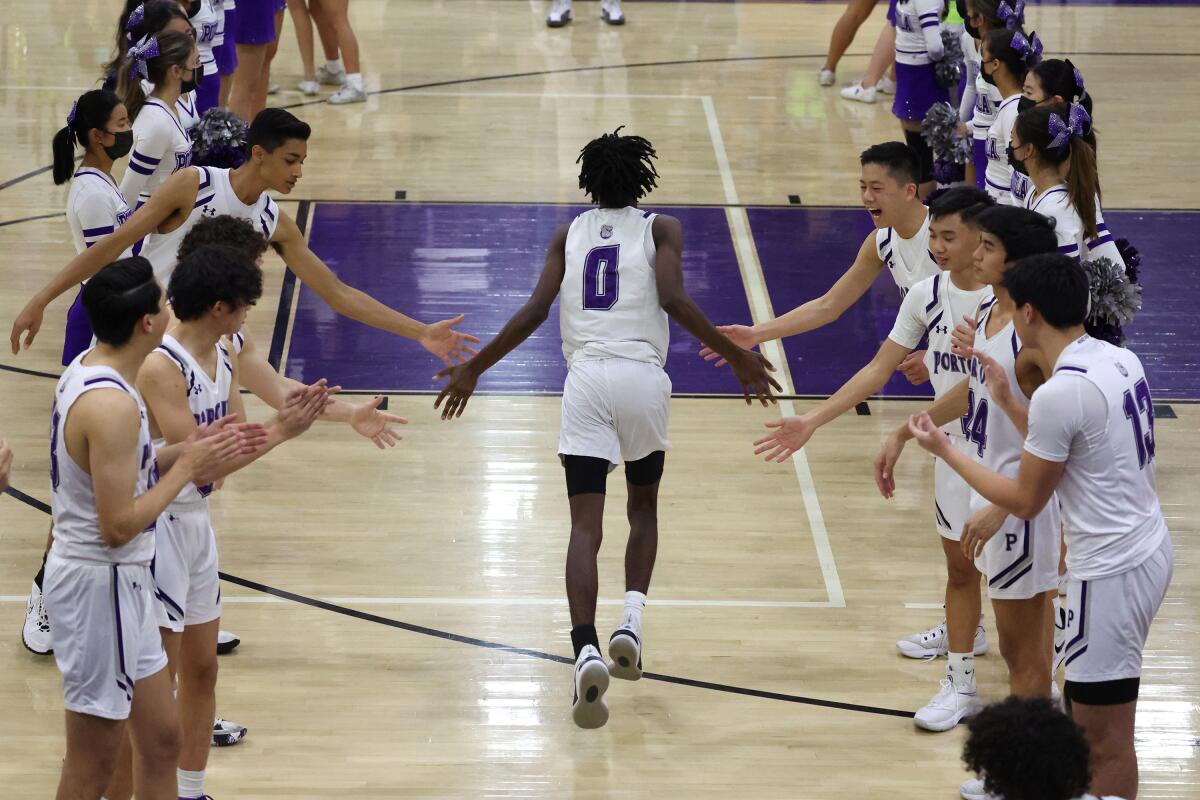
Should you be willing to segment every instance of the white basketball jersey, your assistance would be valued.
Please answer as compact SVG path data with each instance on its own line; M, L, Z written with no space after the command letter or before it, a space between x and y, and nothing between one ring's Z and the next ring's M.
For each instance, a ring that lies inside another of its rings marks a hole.
M928 212L918 232L910 239L904 239L892 227L876 230L876 248L878 257L889 270L903 296L918 282L938 274L942 271L929 249L929 229L930 219Z
M146 239L141 255L151 261L156 277L166 287L176 264L179 245L188 232L201 218L227 215L250 221L268 240L274 234L278 221L279 209L276 203L264 192L253 205L247 205L238 198L229 181L230 170L210 167L191 167L199 172L200 180L192 212L182 225L167 233L152 232Z
M170 359L180 370L187 385L187 399L189 407L198 425L208 425L227 415L231 390L233 368L229 351L223 342L216 345L216 363L215 378L210 376L191 354L175 339L169 335L164 335L162 345L154 351ZM171 505L197 502L212 493L212 483L201 486L189 483L177 496ZM165 444L165 440L155 440L155 446Z
M91 476L74 461L65 444L64 430L71 408L82 395L94 389L118 389L130 395L136 402L140 418L138 441L138 474L134 495L138 497L158 481L158 468L150 435L145 407L139 393L123 379L116 370L105 366L86 366L81 361L93 351L89 349L75 358L66 369L57 384L53 407L50 438L54 551L57 556L109 563L149 563L154 553L153 524L120 548L109 547L102 538Z
M155 189L175 172L188 166L191 160L191 142L178 117L167 105L157 98L150 97L138 114L133 126L134 142L126 171L121 183L121 190L128 203L136 209L146 202Z
M1003 410L996 404L989 391L983 370L977 358L972 358L969 367L968 413L962 420L961 431L974 446L973 453L982 464L997 473L1012 478L1017 475L1024 439ZM990 337L986 336L987 324L995 305L995 298L987 304L976 331L975 350L993 358L1003 367L1014 397L1027 407L1030 401L1023 394L1016 376L1015 365L1021 344L1011 320Z
M988 130L986 144L986 152L988 160L985 176L985 190L1001 205L1020 205L1012 200L1012 175L1014 171L1008 161L1007 148L1011 139L1011 133L1019 111L1018 103L1022 95L1018 93L1003 99Z
M652 231L655 214L631 206L620 209L593 209L578 216L570 225L565 245L565 273L560 292L560 324L564 356L570 365L582 360L622 358L664 366L667 356L669 333L667 315L660 306L655 275L655 248Z
M1030 433L1026 447L1034 456L1067 464L1057 491L1066 521L1067 559L1071 575L1082 580L1093 580L1131 570L1159 549L1167 532L1156 489L1154 421L1153 401L1142 364L1132 351L1083 335L1061 353L1051 377L1037 392L1030 411Z
M897 4L895 8L895 59L897 63L909 65L926 65L932 62L925 37L926 29L939 28L943 9L943 0L906 0Z
M132 212L119 188L110 176L100 170L89 167L82 167L74 173L68 195L66 216L77 254L82 252L113 232L128 220ZM131 252L127 249L121 257L127 257Z
M992 299L992 287L986 286L974 291L965 291L955 286L949 272L941 272L914 285L905 297L888 338L907 349L915 349L927 336L927 347L924 360L935 396L940 397L970 376L968 360L951 352L952 334L955 328L967 316L975 317L983 304ZM965 434L959 421L955 421L942 427L952 437L961 437Z
M216 79L215 57L213 51L214 47L224 42L224 9L222 0L201 0L200 9L190 20L193 27L201 64L205 67L206 78L211 75Z
M1099 198L1096 198L1096 220L1098 236L1092 239L1086 239L1081 218L1071 202L1067 187L1060 184L1039 195L1032 190L1025 198L1024 206L1054 220L1059 252L1079 260L1085 260L1103 257L1111 260L1123 269L1125 265L1112 236L1104 222Z

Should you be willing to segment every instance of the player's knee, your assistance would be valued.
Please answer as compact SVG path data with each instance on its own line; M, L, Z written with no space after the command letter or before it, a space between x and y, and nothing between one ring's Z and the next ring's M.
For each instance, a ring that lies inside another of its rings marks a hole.
M151 769L165 769L169 766L172 767L177 763L182 746L182 733L177 716L165 719L155 725L149 736L141 737L138 742L138 753Z
M180 676L181 687L192 693L210 693L215 692L219 668L214 648L212 658L196 659L181 665Z
M599 524L589 522L573 522L571 530L572 545L582 545L594 552L599 552L603 537L602 528Z
M952 589L965 589L979 586L981 576L972 563L963 559L958 560L948 560L947 564L948 582Z

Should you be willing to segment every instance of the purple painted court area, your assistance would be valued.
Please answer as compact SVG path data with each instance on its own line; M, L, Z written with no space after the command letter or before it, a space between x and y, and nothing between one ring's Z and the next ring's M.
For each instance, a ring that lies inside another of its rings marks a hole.
M530 205L316 204L309 245L344 281L419 320L433 321L464 313L468 316L461 328L488 342L529 296L543 267L546 248L556 227L571 220L582 208ZM308 383L323 376L347 389L426 391L436 388L431 378L441 364L415 343L337 316L307 287L301 289L286 370L289 376ZM724 211L716 208L671 209L685 227L685 283L692 297L716 320L748 320L749 311ZM479 390L522 392L561 392L567 368L562 356L556 304L551 316L533 336L483 377ZM672 322L668 370L676 393L733 393L740 388L727 369L714 369L697 358L698 343Z
M1200 334L1200 321L1194 311L1200 299L1200 255L1190 243L1200 218L1197 212L1111 212L1104 215L1113 234L1130 239L1144 255L1140 278L1144 288L1144 306L1135 324L1128 329L1129 345L1143 360L1156 398L1200 399L1200 355L1196 355ZM873 226L865 212L855 209L750 209L749 219L774 310L778 315L824 292L853 260L859 246ZM889 275L881 275L865 298L831 326L785 341L792 374L798 394L830 395L870 359L890 331L901 296ZM886 385L884 394L891 396L928 395L928 386L914 387L898 374Z

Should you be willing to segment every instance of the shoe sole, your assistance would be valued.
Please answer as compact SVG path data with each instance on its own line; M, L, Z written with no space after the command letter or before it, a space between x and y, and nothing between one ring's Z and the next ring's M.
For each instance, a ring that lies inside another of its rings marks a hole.
M964 720L969 719L977 714L982 708L982 703L964 710L957 715L946 720L937 722L923 722L914 715L914 724L917 728L931 732L943 732L951 730L956 727Z
M572 709L572 716L575 723L579 728L590 729L600 728L605 725L609 717L609 710L604 697L610 682L609 672L602 660L594 660L586 664L576 675L576 687L577 697Z
M569 12L563 16L561 20L557 21L547 18L547 26L551 28L559 28L563 27L572 21L572 16Z
M230 642L222 643L218 643L216 650L218 655L226 655L232 652L240 645L240 639L235 639Z
M617 634L610 639L608 652L612 662L608 668L611 676L619 679L633 681L639 680L643 674L640 664L640 655L637 644L629 635Z
M625 19L623 16L619 18L613 18L603 11L601 15L603 21L610 25L620 26L625 24Z
M41 656L53 655L53 648L42 651L34 648L28 643L23 632L21 639L23 645L27 650L33 654Z

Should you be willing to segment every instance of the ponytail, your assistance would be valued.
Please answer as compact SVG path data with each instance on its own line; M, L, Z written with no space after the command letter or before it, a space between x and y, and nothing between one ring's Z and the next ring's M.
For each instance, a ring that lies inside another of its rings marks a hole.
M118 74L118 90L133 121L148 100L142 85L142 78L158 86L163 81L168 70L174 66L184 67L196 47L194 39L187 34L172 31L158 34L130 48Z
M139 0L127 0L124 10L119 19L115 43L115 57L102 67L104 76L116 83L120 69L132 44L161 32L172 19L188 20L176 0L147 0L143 3Z
M984 40L991 58L999 60L1015 78L1018 83L1023 83L1028 71L1034 68L1041 60L1043 45L1036 33L1030 33L1027 37L1021 30L1012 30L1003 27L988 33Z
M75 145L79 143L86 151L90 146L89 132L94 129L106 130L114 108L122 102L114 93L104 90L92 90L80 96L66 118L66 126L60 129L52 138L53 168L52 174L55 185L60 185L70 180L75 170Z
M1097 162L1094 148L1086 140L1091 131L1091 119L1081 104L1049 103L1030 108L1018 116L1015 126L1017 137L1021 142L1033 145L1040 161L1057 168L1066 162L1068 169L1067 185L1071 203L1082 221L1085 237L1097 238L1097 211L1096 198L1100 196Z

